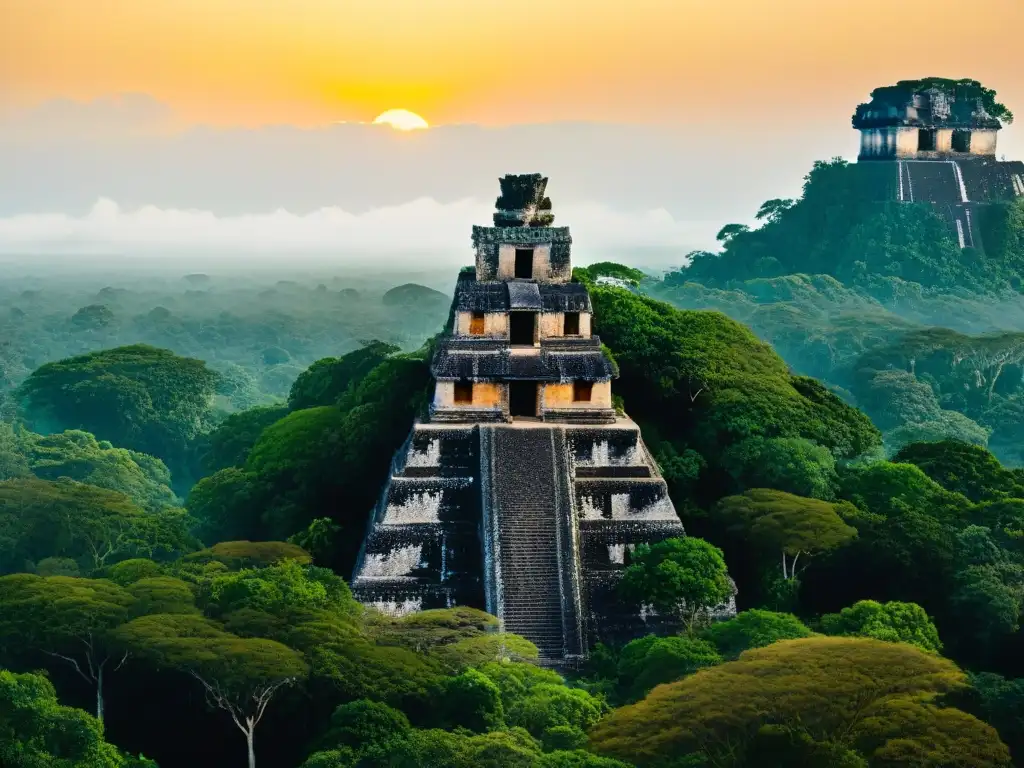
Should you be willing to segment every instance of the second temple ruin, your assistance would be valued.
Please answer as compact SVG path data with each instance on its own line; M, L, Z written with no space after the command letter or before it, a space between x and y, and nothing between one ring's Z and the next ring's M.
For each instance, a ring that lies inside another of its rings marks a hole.
M933 79L903 82L873 90L871 101L858 106L851 122L862 135L858 166L866 190L877 200L931 204L946 221L960 248L972 248L983 255L986 247L979 231L979 220L988 205L1024 196L1024 162L996 159L998 131L1003 127L1000 119L986 110L983 87L974 81L949 81Z
M614 587L635 546L685 534L664 482L634 423L613 408L611 383L617 372L592 331L593 311L586 286L572 281L570 229L554 226L544 177L504 176L493 225L473 227L475 266L459 274L446 335L438 345L431 365L436 387L428 418L417 423L393 463L390 479L375 510L354 574L353 591L360 600L394 615L430 608L465 605L484 609L498 617L503 630L524 636L538 647L543 663L570 664L584 656L593 641L636 637L661 619L620 603Z

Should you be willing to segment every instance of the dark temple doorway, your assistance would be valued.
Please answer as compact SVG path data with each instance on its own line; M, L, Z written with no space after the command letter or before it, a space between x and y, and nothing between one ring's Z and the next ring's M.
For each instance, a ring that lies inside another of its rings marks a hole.
M535 339L536 313L519 311L510 313L510 343L513 345L526 345L530 346L534 345Z
M511 381L509 385L509 404L510 414L513 418L518 417L537 417L537 383L533 381Z
M965 153L970 152L971 144L971 130L953 130L951 143L952 151Z
M515 249L514 277L519 278L532 279L533 275L533 263L534 251L531 247L530 249Z

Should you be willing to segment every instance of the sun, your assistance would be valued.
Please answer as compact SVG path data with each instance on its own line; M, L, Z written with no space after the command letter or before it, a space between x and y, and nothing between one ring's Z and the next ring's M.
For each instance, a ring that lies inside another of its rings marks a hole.
M425 119L416 113L403 109L389 109L376 117L373 121L374 124L379 124L388 125L396 130L409 131L429 128L429 125Z

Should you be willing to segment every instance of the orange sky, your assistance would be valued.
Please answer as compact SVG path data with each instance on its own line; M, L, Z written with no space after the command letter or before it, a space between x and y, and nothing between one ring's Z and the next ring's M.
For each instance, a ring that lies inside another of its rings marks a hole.
M617 0L97 0L0 0L0 107L25 107L54 97L86 99L122 92L143 92L169 104L183 124L252 125L270 123L309 125L338 120L369 120L388 107L408 108L436 123L465 122L496 124L574 119L625 122L710 121L737 111L795 121L841 110L846 116L873 86L924 75L980 78L1024 120L1024 0L995 0L978 4L952 0Z

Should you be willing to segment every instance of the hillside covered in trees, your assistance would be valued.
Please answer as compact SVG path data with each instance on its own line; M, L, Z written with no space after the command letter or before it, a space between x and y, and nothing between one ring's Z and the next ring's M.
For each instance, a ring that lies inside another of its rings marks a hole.
M646 278L641 290L683 309L716 309L749 326L762 339L769 342L795 371L816 378L867 413L883 432L889 454L914 441L952 437L987 447L1014 467L1024 463L1024 314L1021 301L1024 280L1024 200L990 203L979 209L976 224L982 241L977 248L961 248L937 208L927 203L879 202L871 169L839 159L816 163L806 177L801 198L765 201L756 215L757 228L731 223L720 230L721 251L690 253L685 266L658 279Z
M910 439L886 456L884 443L901 424L800 372L744 325L717 311L680 310L640 292L658 292L631 269L606 264L576 274L590 286L598 333L618 365L620 405L641 424L689 535L631 553L621 588L624 600L686 615L682 634L639 638L621 647L597 646L585 668L562 675L539 667L530 642L498 631L494 617L464 607L391 618L355 603L346 583L392 455L429 398L433 325L402 312L393 334L302 365L282 396L225 405L225 370L214 361L123 329L111 346L65 349L17 375L0 427L0 763L14 768L268 765L299 768L506 768L628 768L632 766L1005 766L1024 758L1024 637L1019 628L1024 582L1024 477L977 443ZM738 588L736 618L709 624L699 609L719 602L731 578ZM913 354L921 371L942 379L942 340ZM998 382L977 398L1013 398ZM627 288L592 282L610 274Z

